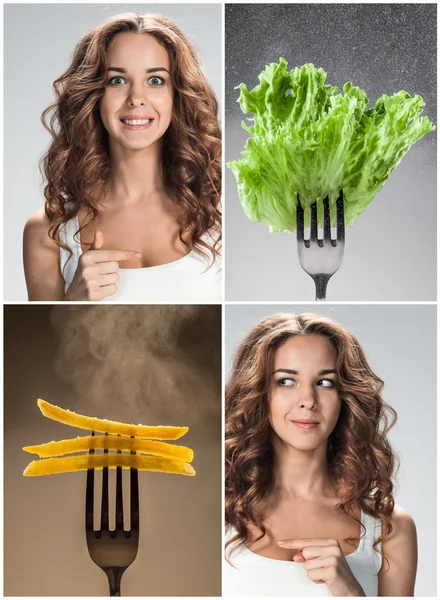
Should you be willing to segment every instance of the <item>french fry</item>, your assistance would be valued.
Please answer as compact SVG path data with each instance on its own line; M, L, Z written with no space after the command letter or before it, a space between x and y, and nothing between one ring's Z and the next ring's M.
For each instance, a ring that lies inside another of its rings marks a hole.
M163 440L177 440L188 432L188 427L158 426L150 426L129 424L86 416L56 406L49 403L42 399L38 399L38 405L43 415L48 418L77 428L109 433L110 434L119 434L122 436L133 436L137 438Z
M174 445L167 443L148 440L143 440L135 438L108 436L99 435L97 436L88 436L45 443L37 445L24 447L23 450L43 458L67 455L76 452L87 451L90 449L101 449L134 451L143 454L150 454L166 458L173 458L187 462L192 462L194 455L193 450L185 446Z
M139 470L143 470L185 475L193 477L196 473L192 466L183 461L172 459L126 454L88 454L84 455L64 458L49 458L33 461L27 466L23 474L25 476L39 476L71 472L82 471L92 468L97 469L101 469L106 466L113 468L120 466L125 469L132 467Z
M28 452L37 454L43 459L30 462L24 472L24 476L38 476L95 469L101 469L106 466L113 469L120 465L123 469L133 468L137 469L194 476L196 472L189 463L193 460L194 454L191 448L151 440L175 440L181 437L188 431L188 427L149 426L129 424L82 415L60 408L39 398L38 405L43 415L53 420L75 427L117 435L109 435L87 436L46 443L22 448ZM112 453L65 456L66 454L91 450L112 450L131 451L131 454ZM140 454L151 454L154 456L144 456ZM54 458L54 456L64 456L63 458Z

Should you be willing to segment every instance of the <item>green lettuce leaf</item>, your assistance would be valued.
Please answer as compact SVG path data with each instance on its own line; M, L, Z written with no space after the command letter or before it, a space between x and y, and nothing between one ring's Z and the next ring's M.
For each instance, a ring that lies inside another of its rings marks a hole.
M413 97L402 91L390 97L383 95L372 109L367 110L368 99L364 91L348 82L343 87L343 93L337 93L339 88L325 84L327 74L322 68L318 69L309 63L288 72L286 59L280 58L279 63L270 63L259 77L260 85L249 91L244 83L240 84L239 104L244 114L253 113L252 125L241 124L250 134L242 154L243 160L227 162L236 178L240 200L247 217L254 221L268 223L271 231L296 231L296 203L299 198L305 212L305 219L309 219L311 203L318 202L318 222L322 226L323 209L321 201L328 195L333 225L335 221L335 203L342 189L344 196L346 226L352 226L365 208L370 203L411 146L424 135L436 128L426 116L420 117L424 104L423 99L417 95Z

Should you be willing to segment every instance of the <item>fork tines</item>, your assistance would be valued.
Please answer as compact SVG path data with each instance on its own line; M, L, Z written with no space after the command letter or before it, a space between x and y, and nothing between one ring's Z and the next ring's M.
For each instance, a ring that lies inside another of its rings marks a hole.
M310 232L310 239L304 239L304 230L309 228L304 222L304 210L299 199L297 203L297 246L300 265L312 278L315 284L316 300L325 300L328 281L341 266L343 258L345 242L344 203L342 190L336 203L336 239L331 238L331 219L330 206L328 196L323 201L323 237L318 239L318 207L316 202L311 205Z
M123 505L122 472L122 466L116 466L115 530L110 530L109 523L109 506L108 466L103 468L102 481L101 514L100 530L94 530L94 468L89 468L87 472L86 497L86 538L88 550L91 558L107 575L110 591L110 596L121 596L120 587L122 575L125 571L134 561L137 555L139 540L139 502L138 473L136 468L130 468L130 530L124 530ZM94 449L90 449L88 454L95 454ZM104 453L108 455L108 449L104 449ZM118 449L118 454L123 453ZM137 454L133 450L131 454Z
M323 237L318 239L317 201L311 205L310 234L310 239L304 239L304 231L308 229L304 222L304 210L298 197L296 210L297 232L297 241L304 244L306 248L309 248L311 243L317 243L320 248L329 243L334 247L337 247L338 242L345 242L344 209L343 191L341 191L336 204L336 239L331 239L331 229L330 208L328 196L323 201L324 216L323 233Z
M139 502L138 473L136 468L130 468L130 529L124 529L123 506L122 467L116 466L116 494L115 517L115 529L110 531L109 524L109 467L103 467L102 480L101 511L101 522L99 530L94 528L94 468L89 468L87 472L86 495L86 529L87 535L93 534L96 539L100 538L103 531L108 531L110 537L115 538L118 532L123 533L128 538L134 533L138 533L139 527ZM94 454L96 450L90 449L88 454ZM104 449L104 454L108 454L108 449ZM92 431L91 435L94 436L96 432ZM121 455L121 449L116 452ZM131 450L132 455L137 453Z
M130 531L136 530L138 533L139 529L139 500L138 477L138 473L137 469L131 468L130 473ZM136 454L136 451L131 451L131 454ZM122 477L122 472L120 476ZM122 506L121 511L122 513Z

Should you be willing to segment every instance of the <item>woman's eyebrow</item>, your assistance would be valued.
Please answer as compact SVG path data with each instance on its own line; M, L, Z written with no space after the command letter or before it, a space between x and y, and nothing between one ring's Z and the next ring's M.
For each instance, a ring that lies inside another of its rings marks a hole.
M153 67L155 68L151 68L145 69L146 73L151 73L163 71L169 73L168 69L167 69L163 67ZM109 67L108 66L107 71L112 71L120 73L127 73L126 69L118 67Z
M298 371L296 370L284 368L279 368L272 373L274 374L280 372L296 375L298 375ZM329 374L336 373L335 369L324 369L319 372L319 375L324 375Z

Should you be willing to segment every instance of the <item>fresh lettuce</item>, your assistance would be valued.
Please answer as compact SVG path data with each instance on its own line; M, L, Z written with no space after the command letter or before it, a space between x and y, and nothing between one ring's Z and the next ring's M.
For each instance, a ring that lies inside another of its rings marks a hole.
M337 93L339 88L325 84L327 73L309 63L288 72L286 59L280 58L279 63L270 63L259 77L260 84L250 92L242 82L238 101L244 114L253 113L252 125L241 124L251 135L246 142L242 160L228 162L236 178L240 200L249 220L268 223L271 231L296 231L296 203L299 198L308 219L311 204L318 200L318 222L322 225L322 199L329 197L333 224L335 220L335 203L342 189L344 195L345 221L347 226L352 226L366 207L373 199L402 158L416 141L435 128L426 116L421 116L424 104L422 97L401 91L390 97L385 95L378 99L374 107L367 111L368 99L364 91L348 82L343 87L343 94Z

